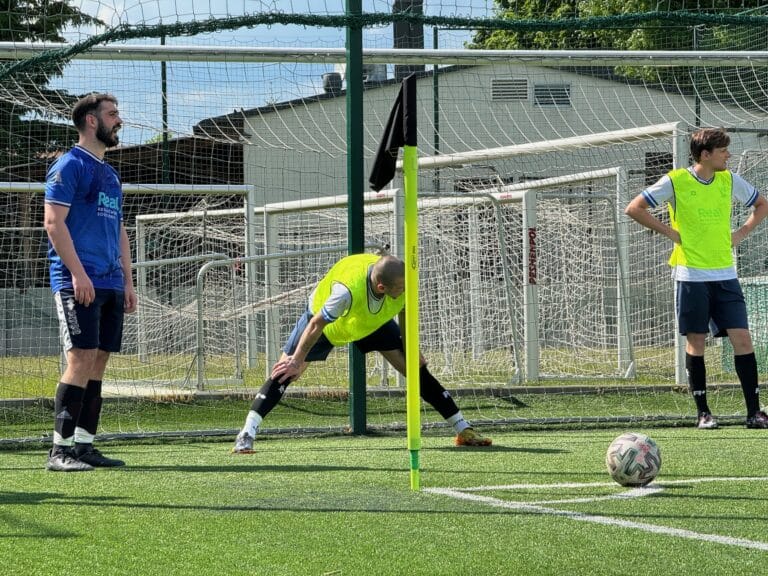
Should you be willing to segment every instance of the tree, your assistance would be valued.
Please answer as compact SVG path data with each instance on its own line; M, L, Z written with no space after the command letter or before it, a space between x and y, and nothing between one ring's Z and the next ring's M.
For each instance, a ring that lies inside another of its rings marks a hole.
M712 14L754 14L763 7L762 0L711 0L694 5L684 0L667 0L661 8L657 0L495 0L497 16L505 19L527 21L583 18L593 18L591 25L567 30L547 30L532 23L522 31L480 30L475 34L471 47L488 49L667 50L763 50L767 48L763 25L734 25L692 26L688 24L674 25L667 21L649 22L641 27L610 25L609 16L666 11L670 12L687 10ZM713 71L719 77L711 79L705 77L709 72L697 76L690 68L618 67L601 71L631 80L641 80L649 85L670 86L684 93L696 93L703 98L710 98L750 108L768 109L768 99L765 88L768 78L764 69L734 68L725 78L722 71Z
M61 74L61 68L58 64L47 68L39 67L35 70L20 77L4 78L0 84L0 171L0 180L23 179L25 174L31 174L33 165L44 160L39 157L52 149L67 147L76 138L68 120L68 110L76 97L63 92L51 90L46 87L52 78ZM0 0L0 41L25 42L65 42L63 32L67 27L74 26L102 24L99 20L82 12L65 1L31 0Z
M582 28L575 30L544 30L534 28L519 33L501 30L479 30L473 40L472 47L490 49L605 49L628 50L692 50L694 42L693 26L687 25L671 25L667 22L650 23L642 27L628 26L606 26L605 21L595 21L591 28ZM685 0L668 0L661 7L657 0L495 0L497 17L512 20L552 20L568 18L595 18L629 14L657 12L671 12L689 10L698 13L722 14L754 13L764 5L763 0L710 0L705 3L697 2L695 6ZM736 31L726 32L712 28L711 49L758 50L765 46L746 46L755 42Z
M0 181L26 181L39 179L51 157L50 151L67 147L76 141L76 134L68 119L68 111L77 96L46 88L52 78L61 74L62 67L58 64L42 65L30 72L14 76L8 75L0 81ZM30 232L30 228L39 226L42 219L42 203L39 195L20 193L6 196L0 210L0 227L19 227L20 231L3 236L3 243L0 247L0 260L8 264L0 267L0 287L16 286L22 289L42 282L44 271L43 248L38 234ZM82 12L65 1L35 0L0 0L0 42L65 42L63 32L69 27L102 24L99 20ZM11 64L10 60L0 60L1 65Z

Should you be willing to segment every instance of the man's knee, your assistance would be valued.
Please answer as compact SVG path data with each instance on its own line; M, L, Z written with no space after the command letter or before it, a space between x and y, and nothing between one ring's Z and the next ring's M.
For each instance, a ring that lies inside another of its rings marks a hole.
M749 330L743 329L734 329L728 331L728 335L736 355L750 354L753 350L753 344Z

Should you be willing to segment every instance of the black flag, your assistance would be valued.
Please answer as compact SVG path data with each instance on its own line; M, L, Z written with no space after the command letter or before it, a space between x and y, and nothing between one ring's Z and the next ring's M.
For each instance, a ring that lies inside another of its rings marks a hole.
M369 179L370 186L374 191L378 191L385 187L394 177L399 148L403 146L417 146L416 97L416 74L411 74L403 80L397 98L389 116L382 139L379 145Z

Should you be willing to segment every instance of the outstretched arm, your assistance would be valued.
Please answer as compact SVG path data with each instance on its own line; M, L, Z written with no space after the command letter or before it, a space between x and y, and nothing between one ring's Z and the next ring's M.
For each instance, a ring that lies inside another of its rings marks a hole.
M286 356L276 363L270 377L278 382L294 379L300 375L304 369L305 359L309 352L319 339L322 334L324 328L329 322L323 317L322 312L319 312L312 317L301 336L296 349L292 355Z

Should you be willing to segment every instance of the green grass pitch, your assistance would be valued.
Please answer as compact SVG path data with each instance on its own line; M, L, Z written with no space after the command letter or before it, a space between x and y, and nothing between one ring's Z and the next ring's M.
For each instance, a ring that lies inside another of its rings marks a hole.
M71 474L45 472L42 448L0 452L0 553L4 576L67 575L400 575L625 574L634 573L731 574L762 573L768 559L768 467L764 455L768 433L731 425L711 432L688 428L632 428L650 434L662 447L663 467L655 485L636 496L611 483L603 464L606 446L623 429L516 431L512 429L483 430L495 439L492 449L455 448L445 431L433 431L423 437L421 492L410 491L405 434L375 436L267 437L258 440L255 455L230 455L231 441L101 444L105 452L128 461L126 468Z

